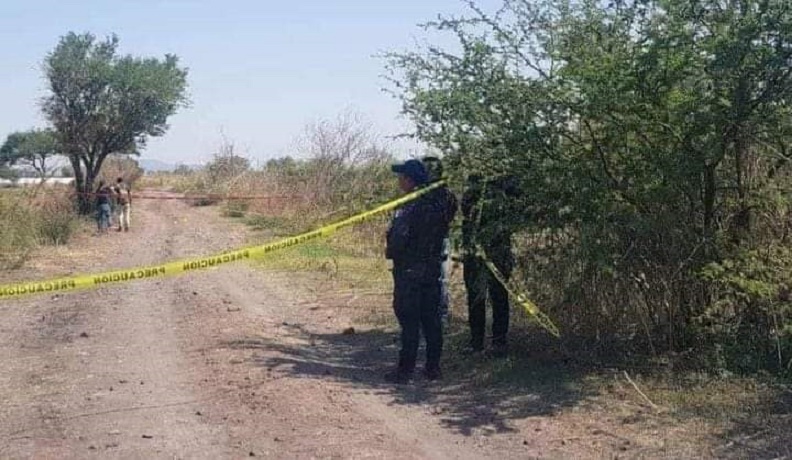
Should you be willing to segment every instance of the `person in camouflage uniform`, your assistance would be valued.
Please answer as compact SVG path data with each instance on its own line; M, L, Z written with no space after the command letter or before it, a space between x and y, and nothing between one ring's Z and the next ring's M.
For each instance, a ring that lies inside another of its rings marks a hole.
M493 352L495 356L505 356L508 351L508 335L510 316L509 294L505 287L493 276L482 257L488 258L501 273L506 280L510 278L514 265L511 239L513 231L512 220L516 211L509 206L519 194L514 178L508 176L486 181L479 175L469 175L467 186L462 199L463 222L462 226L464 279L467 295L470 332L470 346L472 351L476 352L484 350L486 319L486 305L488 297L492 306L492 338ZM479 247L484 253L479 253Z

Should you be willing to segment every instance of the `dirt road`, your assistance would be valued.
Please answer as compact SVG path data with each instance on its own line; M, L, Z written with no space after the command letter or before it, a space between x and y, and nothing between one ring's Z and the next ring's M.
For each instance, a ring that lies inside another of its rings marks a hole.
M0 458L332 458L456 459L479 458L530 458L697 457L708 453L695 447L674 446L674 439L697 438L690 425L656 426L642 422L641 407L625 405L621 413L584 409L593 403L576 386L552 376L540 376L534 392L512 391L506 385L486 393L477 390L465 373L437 385L419 381L413 385L396 387L383 383L381 376L396 357L396 335L392 332L356 322L360 306L332 289L327 281L304 274L266 272L242 263L168 279L154 279L64 295L39 296L0 304L0 360ZM149 200L136 204L132 232L103 236L81 235L70 246L39 254L25 270L11 273L4 282L151 264L243 246L249 237L245 227L218 216L217 208L194 208L175 200ZM376 308L387 310L387 299L379 299Z
M293 276L263 273L243 264L162 280L150 280L65 295L43 296L2 303L0 321L0 356L4 365L0 382L0 458L237 458L250 456L280 458L459 458L504 457L503 449L487 449L480 439L443 426L438 410L424 397L424 383L405 390L380 384L380 374L393 358L394 336L375 331L341 334L352 318L343 306L319 301L308 285ZM245 229L217 216L217 209L189 207L177 200L150 201L138 204L131 233L81 237L72 245L36 259L27 270L12 274L16 280L150 264L240 246L246 240Z

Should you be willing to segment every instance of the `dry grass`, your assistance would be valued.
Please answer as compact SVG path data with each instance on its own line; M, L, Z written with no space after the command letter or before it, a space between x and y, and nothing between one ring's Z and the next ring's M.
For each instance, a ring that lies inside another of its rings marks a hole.
M1 190L0 195L0 269L5 270L19 268L27 259L38 243L35 234L31 227L35 214L32 208L26 205L22 198L14 191Z
M701 452L701 456L738 457L782 457L792 433L790 390L775 379L761 377L718 376L663 364L658 360L620 350L624 360L604 361L599 350L586 348L570 330L562 330L562 340L551 339L524 314L514 309L512 319L512 356L506 360L494 360L482 356L472 357L463 351L468 337L462 271L458 263L451 277L453 323L447 338L446 364L450 380L467 382L480 390L527 394L541 389L550 400L557 399L562 409L552 409L566 417L584 417L596 421L607 418L619 421L618 429L632 432L649 440L648 432L665 432L662 442L684 446L684 452ZM342 231L327 240L316 241L275 253L260 262L261 269L309 273L323 280L324 296L338 296L342 304L357 308L360 322L392 330L396 327L390 307L392 286L387 264L381 251L388 215L372 222ZM309 177L285 178L250 170L221 184L209 184L198 176L170 184L184 191L254 195L292 195L302 199L227 201L222 204L225 215L240 219L260 232L259 243L305 231L356 213L380 196L373 192L360 201L315 199L335 195L318 187L330 186ZM565 235L558 236L558 242L547 235L522 237L517 242L518 257L520 267L516 277L529 294L563 323L570 323L564 315L576 316L575 305L564 304L565 268L549 261L565 251ZM566 388L567 400L559 394L559 388Z
M783 451L782 440L791 435L788 413L773 409L773 402L783 400L783 387L771 382L763 383L758 379L738 377L722 378L696 373L673 374L638 368L606 369L585 361L585 357L568 356L560 343L536 339L544 335L524 314L513 311L512 356L505 360L495 360L481 355L472 357L464 351L468 335L460 270L458 266L452 276L454 321L447 335L445 361L447 380L469 385L471 391L502 392L517 395L543 393L548 405L558 404L557 415L559 423L583 423L597 426L616 435L636 440L643 444L649 457L664 452L686 456L694 452L703 457L755 458ZM309 273L320 278L324 287L322 295L357 312L357 321L368 326L393 331L397 326L390 307L392 286L387 263L382 256L357 254L348 249L356 240L353 232L346 231L335 237L279 252L261 262L261 267L268 270ZM757 444L753 447L735 447L735 443L748 438ZM662 433L661 438L651 434Z
M657 364L604 368L587 356L577 355L561 341L548 338L526 315L514 309L512 319L512 356L505 360L494 360L481 355L472 357L464 351L468 336L461 265L453 264L451 277L453 322L447 335L445 363L447 378L486 392L535 393L539 388L551 402L558 398L560 420L589 423L632 439L638 439L646 446L648 456L662 453L739 458L780 456L792 431L787 404L792 408L792 391L772 379L741 377L722 377L689 371L681 372ZM366 226L345 230L330 238L281 251L260 262L262 269L310 273L323 279L323 295L338 297L333 302L356 309L358 321L373 327L395 331L397 326L390 307L392 286L387 262L381 253L385 218ZM256 219L264 241L306 230L302 220L287 212L282 215ZM564 387L567 397L554 390ZM663 433L661 438L654 436L654 432Z
M79 225L79 218L75 212L73 204L69 198L67 187L42 187L29 189L9 189L0 191L0 269L16 269L23 265L38 245L59 245L67 243Z
M185 175L179 175L171 173L158 173L146 174L139 179L136 184L139 189L151 189L173 191L177 191L186 187L185 182L189 181L189 176Z

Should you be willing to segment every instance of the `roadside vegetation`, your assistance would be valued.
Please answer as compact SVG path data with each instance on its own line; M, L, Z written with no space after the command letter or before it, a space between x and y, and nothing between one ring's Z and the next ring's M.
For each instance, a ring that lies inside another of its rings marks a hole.
M36 189L0 189L0 270L19 268L25 263L36 248L41 246L66 244L80 225L81 220L75 211L74 204L68 197L69 188L60 187L40 187Z
M449 339L448 367L451 377L525 393L544 388L558 398L561 386L589 404L613 413L630 406L623 418L647 424L692 419L705 424L733 450L714 453L718 456L782 457L791 455L788 439L792 438L792 254L789 245L792 232L792 154L787 150L792 138L792 11L785 1L654 0L599 2L505 0L499 11L486 11L470 0L467 17L440 18L425 25L433 33L447 33L456 44L447 50L436 46L384 54L393 93L416 128L414 136L444 158L451 186L459 195L471 171L491 178L514 175L524 193L511 204L517 264L514 280L560 328L561 339L552 338L515 310L514 354L505 361L470 358L459 353L465 337L465 305L458 265L452 276L455 321ZM255 165L226 138L206 167L147 177L143 183L193 195L193 205L217 205L223 214L261 231L261 241L301 232L361 211L397 195L388 145L358 116L348 113L308 126L296 144L294 155ZM146 137L165 134L167 117L185 104L186 72L173 56L151 61L116 55L117 39L97 41L92 35L66 35L44 63L52 94L44 101L45 114L55 130L21 133L5 152L8 158L31 158L42 151L69 151L79 191L88 191L110 157L135 154ZM390 325L388 269L382 255L386 215L330 238L283 251L260 263L272 269L317 271L338 281L340 287L371 293L367 321ZM63 197L1 192L0 203L0 264L18 267L36 245L67 242L76 218ZM156 94L151 113L100 111L114 101L98 101L96 107L80 107L96 81L69 80L68 76L85 69L102 69L99 95L115 85L131 92L120 99ZM79 127L94 122L95 146L111 138L115 143L97 151L78 146Z
M608 387L612 379L654 412L669 408L676 417L697 416L723 427L752 431L750 444L765 444L750 455L788 455L792 367L792 258L788 247L792 156L788 154L792 89L792 16L784 2L630 2L608 4L507 0L498 12L487 11L471 3L468 17L440 18L425 27L458 40L456 49L431 48L385 54L396 96L416 126L415 136L444 155L453 187L459 193L472 170L491 178L510 173L518 179L524 194L514 204L513 226L519 267L515 279L563 332L556 341L527 322L517 329L513 372L543 363L570 375L581 372ZM317 135L314 146L336 146L335 155L319 147L303 160L275 160L265 167L205 186L224 184L223 192L296 193L310 198L284 207L224 203L228 213L289 231L305 229L394 195L386 168L375 162L330 162L332 174L325 174L326 158L345 158L346 149ZM304 248L301 260L342 255L348 246L342 239L313 254ZM381 238L382 224L367 237L350 237L358 249ZM370 179L368 188L355 181L357 176ZM368 258L382 259L374 250Z
M79 202L72 186L64 184L39 184L26 187L0 188L0 270L16 269L21 268L37 248L67 244L74 235L81 230L91 232L95 225L91 219L92 215L84 216L79 213ZM134 159L120 155L109 155L104 164L97 178L109 183L122 176L129 183L134 184L144 173ZM50 176L50 172L43 166L36 170L38 181ZM40 165L46 165L46 160L38 160Z
M563 332L560 339L552 338L515 306L512 321L513 355L504 361L468 356L463 350L467 339L466 306L461 264L454 262L451 277L453 319L447 340L446 367L449 381L469 383L471 391L506 391L529 394L542 393L551 404L567 405L571 396L578 401L570 413L603 414L637 427L669 427L681 423L699 427L695 437L678 436L678 443L720 446L745 439L744 445L730 453L717 450L718 456L784 452L792 395L786 375L764 370L749 372L691 349L679 351L642 348L635 336L643 331L632 331L633 342L604 339L593 343L585 336L576 334L566 321L572 315L549 314ZM212 201L220 213L256 230L255 244L303 232L362 211L398 195L394 178L387 168L393 159L382 155L369 164L356 163L337 170L346 180L359 181L355 187L369 192L355 200L346 181L328 181L328 170L317 167L313 156L275 160L256 169L226 141L212 162L201 170L157 175L144 179L162 187L200 195L207 193L218 194ZM279 251L258 262L262 269L293 273L299 271L316 276L324 283L330 282L343 305L357 310L360 321L372 327L394 329L396 325L390 309L391 284L389 266L382 254L385 228L390 217L386 215L360 226L342 231L330 238ZM529 258L550 257L545 253L537 254L535 236L523 231L514 237L521 262L514 278L529 296L539 299L531 284L537 282ZM566 279L560 271L557 278L547 278L546 290ZM243 200L222 200L222 196L246 196L260 197ZM366 189L364 183L373 181L367 178L375 177L377 188ZM541 309L552 313L554 305L538 302ZM316 197L319 189L324 197L340 197L322 200ZM319 188L320 180L336 184ZM460 237L456 228L452 237Z

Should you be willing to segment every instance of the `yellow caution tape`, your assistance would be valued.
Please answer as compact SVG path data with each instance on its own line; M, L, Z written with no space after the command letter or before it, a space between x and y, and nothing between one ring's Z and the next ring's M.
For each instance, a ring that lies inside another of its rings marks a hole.
M361 223L376 215L388 212L419 197L428 192L441 186L444 182L438 182L375 208L323 227L301 234L263 245L250 247L205 257L181 260L158 265L84 275L37 282L27 282L5 285L0 285L0 300L9 299L31 294L65 292L102 286L108 284L163 277L199 270L211 268L238 261L262 257L279 250L301 244L311 240L329 236L340 229Z
M494 277L506 290L511 297L515 299L525 312L552 335L556 337L560 337L560 333L558 329L549 317L539 309L537 305L508 282L506 278L488 257L480 245L476 245L477 256L482 259ZM476 227L479 227L483 213L483 200L479 199L476 205ZM484 189L481 193L481 197L486 195L486 185Z
M506 280L506 278L489 258L481 248L477 246L477 251L478 255L484 262L497 281L505 288L511 297L513 297L529 316L533 318L539 325L545 329L552 335L556 337L560 337L560 333L558 329L549 317L539 309L537 305L520 292Z

